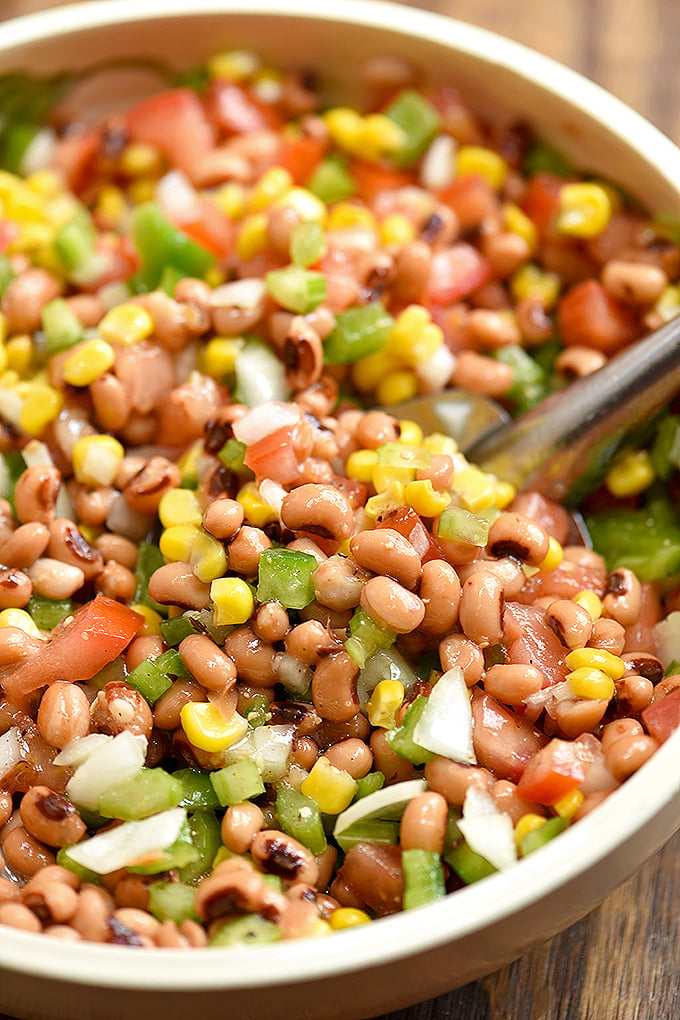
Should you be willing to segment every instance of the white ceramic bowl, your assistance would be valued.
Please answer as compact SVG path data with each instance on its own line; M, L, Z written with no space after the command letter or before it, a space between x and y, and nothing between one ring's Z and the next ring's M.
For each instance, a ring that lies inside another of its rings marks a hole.
M90 944L72 945L0 928L0 1009L16 1016L60 1020L118 1020L121 1016L184 1020L189 1014L207 1020L332 1020L370 1017L434 996L493 971L576 921L605 898L666 841L680 824L680 736L677 732L644 767L598 809L537 854L500 873L433 905L315 942L280 943L264 948L195 951L139 950ZM339 14L316 0L155 0L108 0L57 9L0 26L0 72L20 67L36 73L88 66L109 56L159 57L179 67L191 66L224 47L254 48L275 65L317 66L338 95L354 94L358 62L373 53L403 55L415 62L432 82L451 80L482 110L512 110L584 169L609 176L653 210L680 212L680 151L641 117L584 78L521 46L465 24L402 6L368 0L343 0Z

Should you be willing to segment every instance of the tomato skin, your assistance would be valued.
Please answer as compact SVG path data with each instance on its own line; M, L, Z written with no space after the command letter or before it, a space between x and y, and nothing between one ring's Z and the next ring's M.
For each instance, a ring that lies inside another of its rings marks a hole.
M424 564L430 560L443 558L442 550L438 543L428 531L419 515L411 507L403 506L389 512L376 523L376 529L389 528L398 532L410 542Z
M185 171L191 176L192 168L213 148L214 142L212 130L202 105L195 93L185 88L176 88L142 101L127 112L125 119L130 138L134 141L146 143L157 147L174 167Z
M180 229L198 244L204 247L219 259L223 258L233 250L234 234L233 224L214 202L206 199L202 201L199 215L193 220L179 224Z
M423 300L427 305L430 301L438 305L450 305L468 296L491 278L491 268L487 260L471 245L466 242L458 242L451 247L434 253L431 266L430 277L426 286Z
M354 160L349 164L348 169L355 182L358 196L369 204L384 190L396 190L414 183L414 175L408 172L388 169L360 160Z
M57 143L51 162L53 167L61 171L64 175L69 189L77 194L87 181L92 171L92 163L101 145L101 132L97 129L91 128L82 131L64 136Z
M570 288L560 300L558 310L558 325L564 346L582 345L601 351L608 355L614 354L635 340L639 334L639 328L631 312L612 297L597 280L591 278Z
M497 216L500 208L500 203L496 194L488 182L478 174L464 174L455 178L450 185L440 191L438 196L440 200L455 212L461 229L466 230L476 227L485 219L491 216Z
M478 763L492 771L498 778L517 783L527 767L546 742L546 738L526 717L503 706L494 698L475 687L471 701L473 724L473 743ZM530 800L539 800L521 790L520 795Z
M539 234L543 237L555 234L553 229L559 206L559 193L566 180L548 172L538 172L531 176L524 196L521 205L525 213L533 222Z
M246 134L250 132L278 128L282 121L272 105L260 102L239 85L228 81L213 81L206 94L206 109L210 120L215 122L227 135L237 135Z
M103 595L97 595L93 600L74 612L71 617L53 631L52 636L38 652L0 682L9 698L23 697L32 691L58 680L76 682L90 679L123 651L144 624L144 618L130 608Z
M265 478L269 478L284 485L293 483L300 475L300 466L295 453L293 442L293 436L297 426L289 425L276 430L247 448L244 458L245 465L251 469L258 480Z
M642 711L641 716L648 733L660 743L664 743L675 732L680 728L680 688L677 688L660 700L652 704Z
M577 788L585 779L592 756L586 747L576 741L569 741L553 738L547 745L536 753L528 763L518 784L518 792L521 796L547 806L555 804L559 799Z
M277 165L287 170L291 175L295 184L300 185L305 184L324 156L327 149L327 140L306 136L284 142L276 162Z

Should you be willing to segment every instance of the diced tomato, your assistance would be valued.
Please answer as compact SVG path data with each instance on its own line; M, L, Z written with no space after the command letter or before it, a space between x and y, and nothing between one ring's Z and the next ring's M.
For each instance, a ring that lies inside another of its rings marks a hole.
M649 734L660 743L664 742L676 731L680 728L680 687L676 689L658 701L653 703L641 712L642 720Z
M545 172L539 172L532 175L530 179L521 203L522 208L526 214L533 222L540 236L544 237L552 234L559 206L559 193L565 182L564 178Z
M51 159L52 166L63 173L69 189L77 194L87 181L92 171L92 164L101 144L101 131L92 128L70 134L59 139Z
M397 531L410 542L424 563L430 560L442 558L442 550L425 526L421 518L411 507L404 506L391 511L381 518L376 525L377 528L389 528Z
M19 230L17 225L9 221L1 220L0 223L0 254L3 254L18 234Z
M565 741L554 737L547 745L536 753L528 763L518 784L518 793L522 796L545 805L552 805L583 783L592 760L592 752L583 744L577 741Z
M489 280L491 276L491 268L487 260L471 245L466 242L459 242L451 247L434 253L432 260L429 280L425 288L424 303L431 302L440 305L450 305L466 297Z
M200 100L194 92L184 87L164 92L143 101L130 109L126 115L126 123L130 138L134 141L153 145L163 153L174 168L183 170L191 176L191 169L213 148L214 142L212 129Z
M78 609L65 623L54 630L52 636L38 652L12 672L0 680L7 696L11 698L23 697L32 691L58 680L77 682L90 679L104 667L122 653L144 624L144 618L129 607L99 594L95 599Z
M256 131L278 128L282 120L273 106L260 101L241 86L232 82L222 80L212 82L205 96L206 109L209 119L215 122L222 131L228 135L238 135Z
M507 661L512 663L532 665L542 671L549 686L558 683L565 679L568 671L564 661L565 650L556 634L547 623L544 610L537 606L523 605L518 602L507 602L503 616L504 624L504 642L507 646Z
M591 278L571 287L560 300L558 308L558 326L564 346L581 345L599 350L608 355L614 354L635 340L641 331L631 312L610 295L596 279Z
M283 485L290 484L300 475L300 466L295 453L293 438L296 426L290 425L276 430L247 448L244 458L244 464L253 471L257 479L269 478Z
M179 224L181 230L197 243L203 246L218 258L222 259L233 250L234 229L233 224L225 214L210 199L204 199L201 204L201 216L191 221Z
M606 568L596 562L579 562L566 558L553 571L541 571L528 578L516 600L530 605L538 599L549 595L553 597L571 599L582 590L592 590L603 596L606 579Z
M276 164L287 170L291 175L295 184L300 185L306 183L314 170L323 158L327 149L327 140L307 136L303 136L299 138L284 142L279 155L276 160Z
M461 229L466 230L478 226L485 218L497 216L500 208L500 203L497 195L489 183L483 178L477 174L464 174L457 177L444 189L439 192L438 198L456 213Z
M414 175L405 171L389 169L361 160L355 160L349 163L348 169L355 182L358 196L369 204L383 191L396 190L414 183Z
M479 764L493 771L496 777L517 783L528 764L546 743L546 737L525 717L503 706L491 696L475 687L471 702L473 722L473 744ZM529 799L536 799L527 794L521 794Z
M350 478L346 478L342 476L334 475L332 483L334 488L336 488L346 496L354 510L364 506L366 502L368 489L365 484Z

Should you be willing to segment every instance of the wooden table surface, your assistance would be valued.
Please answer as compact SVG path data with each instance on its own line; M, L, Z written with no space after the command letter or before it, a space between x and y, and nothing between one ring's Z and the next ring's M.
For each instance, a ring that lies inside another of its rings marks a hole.
M680 837L680 833L597 910L543 946L496 973L436 999L384 1016L379 1020L680 1020ZM680 143L680 62L676 56L680 39L680 2L676 0L415 0L411 5L433 10L491 29L535 48L584 73L623 99ZM0 0L0 19L56 4L56 0Z

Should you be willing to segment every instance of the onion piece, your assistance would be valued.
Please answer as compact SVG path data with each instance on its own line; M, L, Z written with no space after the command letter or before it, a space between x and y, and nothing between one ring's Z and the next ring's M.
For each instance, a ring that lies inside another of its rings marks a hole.
M306 694L311 684L313 677L312 668L304 663L300 659L285 652L278 652L274 658L273 667L278 680L288 693L295 696L302 696Z
M96 810L101 794L134 775L142 768L146 756L147 742L146 738L124 730L94 752L76 771L66 786L66 791L72 802L85 809Z
M420 184L429 191L435 191L445 188L453 181L455 174L455 161L457 145L453 137L449 135L439 134L432 142L423 156L420 171Z
M416 779L397 783L379 790L360 799L351 805L337 816L333 834L335 838L357 822L375 818L390 820L399 819L407 805L415 797L426 790L428 784L422 779Z
M31 439L22 450L22 455L27 467L42 466L46 466L51 467L55 465L49 449L46 444L36 439Z
M56 134L53 129L46 127L36 132L23 153L20 163L20 174L26 177L44 169L50 165L56 145Z
M175 225L180 225L199 219L202 211L198 195L186 174L179 170L172 170L159 179L154 190L155 197L163 210Z
M278 782L286 774L293 743L294 727L288 725L256 726L251 735L251 741L253 748L253 757L264 783Z
M668 670L669 666L674 662L680 662L680 611L672 611L669 615L655 625L654 632L656 640L658 656L664 666L664 670Z
M249 340L237 354L235 361L236 389L240 400L249 407L254 408L268 401L286 401L291 393L286 378L285 368L270 346L258 340Z
M428 392L437 392L444 389L450 381L456 366L456 357L446 344L442 344L429 359L418 364L415 370L417 376Z
M112 741L114 736L100 733L90 733L85 736L71 740L54 758L53 763L61 766L78 768L88 760L96 751Z
M287 494L286 490L277 482L271 479L267 478L262 480L259 485L259 493L262 498L277 514L280 520L281 509L283 500Z
M0 781L20 762L22 761L23 755L19 729L15 725L0 736Z
M357 692L363 708L370 695L380 681L385 680L398 680L403 686L406 692L417 679L417 675L410 665L396 646L375 651L367 660L357 680Z
M463 807L463 817L457 824L469 847L500 871L504 870L516 863L517 857L513 826L511 818L498 810L491 795L486 791L471 787L467 791Z
M113 829L99 833L90 839L69 847L65 854L74 862L98 874L109 874L121 868L150 863L154 859L158 859L178 838L187 815L183 808L173 808L142 820L126 822Z
M235 438L247 446L253 445L279 429L296 425L300 420L300 408L296 405L274 400L268 400L267 402L254 407L233 424L233 430Z
M414 729L413 739L416 744L439 755L461 763L476 764L477 760L474 751L472 733L472 714L469 694L462 670L457 666L443 674L434 686L419 720Z
M257 278L245 278L222 284L213 290L210 299L211 308L236 308L246 310L254 310L264 301L266 294L266 288L264 280Z

